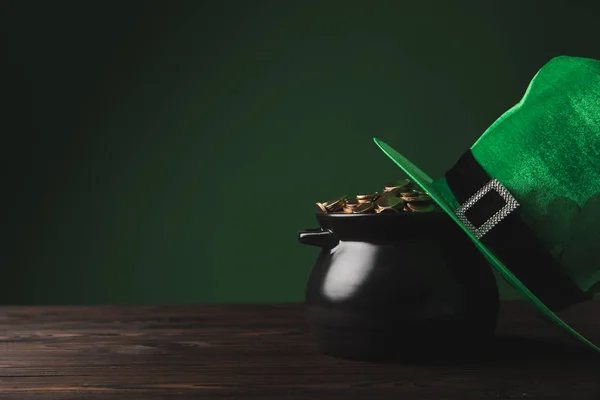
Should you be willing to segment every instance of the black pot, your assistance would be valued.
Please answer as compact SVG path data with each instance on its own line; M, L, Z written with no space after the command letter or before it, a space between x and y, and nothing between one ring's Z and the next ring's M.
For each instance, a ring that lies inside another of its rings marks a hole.
M489 342L495 329L499 307L498 292L494 276L488 263L466 236L446 214L433 213L362 214L316 214L321 228L302 231L297 234L301 243L320 247L321 251L308 279L305 295L306 308L309 325L321 351L334 356L363 360L404 359L418 361L470 355L474 354Z

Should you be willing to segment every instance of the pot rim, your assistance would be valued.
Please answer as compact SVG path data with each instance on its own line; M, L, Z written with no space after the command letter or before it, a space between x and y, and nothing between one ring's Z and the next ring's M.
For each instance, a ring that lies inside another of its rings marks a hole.
M438 236L438 232L447 232L455 225L450 217L442 212L419 213L415 212L405 212L394 214L332 214L316 213L316 218L321 228L330 230L341 240L357 240L382 241L411 238L427 238L431 239Z
M316 215L317 219L337 219L341 218L346 219L350 218L363 219L384 219L416 218L439 219L446 219L448 216L443 212L408 212L386 213L353 214L339 213L327 213L317 212Z

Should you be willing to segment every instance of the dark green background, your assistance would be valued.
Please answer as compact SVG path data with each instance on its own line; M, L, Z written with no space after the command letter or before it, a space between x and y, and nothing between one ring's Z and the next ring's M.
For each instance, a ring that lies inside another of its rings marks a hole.
M440 176L499 115L518 101L533 74L551 57L562 54L600 58L597 28L598 12L577 2L481 1L452 2L441 0L421 2L296 1L30 2L3 2L1 7L3 116L3 216L1 303L171 303L225 301L301 301L305 281L318 250L296 243L296 231L316 226L314 202L346 194L376 190L400 173L370 140L375 135L386 140L434 176Z

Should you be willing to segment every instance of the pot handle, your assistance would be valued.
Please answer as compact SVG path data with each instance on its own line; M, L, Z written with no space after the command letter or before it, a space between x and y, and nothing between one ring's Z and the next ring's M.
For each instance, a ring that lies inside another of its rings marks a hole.
M299 242L303 244L327 248L333 248L338 244L339 240L335 234L335 233L328 229L317 228L315 229L308 229L298 232L298 238Z

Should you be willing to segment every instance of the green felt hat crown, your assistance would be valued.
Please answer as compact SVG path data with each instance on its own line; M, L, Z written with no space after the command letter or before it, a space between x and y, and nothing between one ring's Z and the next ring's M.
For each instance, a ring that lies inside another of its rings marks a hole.
M553 59L540 69L531 82L520 102L502 115L494 124L489 127L470 149L472 156L489 177L498 181L519 204L515 211L526 226L531 229L541 244L582 292L593 295L600 291L600 62L590 59L562 56ZM460 217L459 209L461 205L456 199L445 178L433 180L394 149L378 139L374 139L381 149L412 178L462 227L497 270L543 314L578 338L600 351L600 349L572 330L532 293L512 272L512 267L481 241Z
M544 66L533 79L521 102L506 113L491 126L471 148L474 157L489 175L499 180L521 204L521 216L534 231L547 248L562 264L567 272L584 291L588 291L596 283L600 281L600 61L580 58L557 57Z

